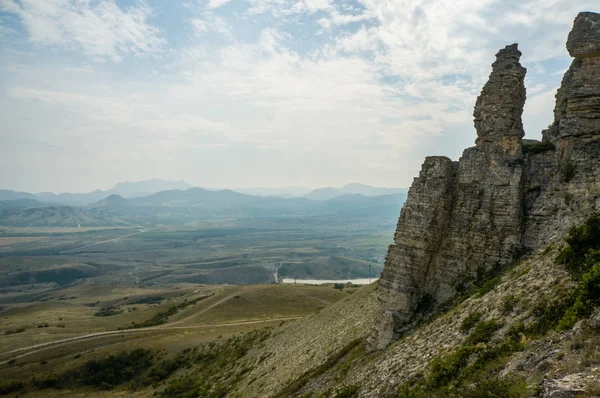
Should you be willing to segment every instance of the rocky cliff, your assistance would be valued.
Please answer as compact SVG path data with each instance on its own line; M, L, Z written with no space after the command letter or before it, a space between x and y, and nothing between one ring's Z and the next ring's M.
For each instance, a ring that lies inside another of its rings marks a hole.
M378 289L380 313L369 343L370 349L381 349L397 338L418 307L437 304L450 298L481 275L489 275L503 266L514 261L520 254L540 247L554 238L565 234L572 225L580 223L600 208L600 14L582 13L577 16L567 43L568 52L575 58L556 95L555 120L542 134L542 141L523 140L524 132L521 118L526 97L524 82L526 70L519 62L521 54L515 43L498 52L489 79L477 100L474 112L474 121L477 137L474 147L466 149L458 162L442 157L427 157L410 190L399 219L393 245L390 246Z

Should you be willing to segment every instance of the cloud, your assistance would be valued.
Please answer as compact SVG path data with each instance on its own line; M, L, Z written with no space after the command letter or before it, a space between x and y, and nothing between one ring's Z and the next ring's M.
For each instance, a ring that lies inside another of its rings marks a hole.
M80 51L91 57L118 59L129 53L144 55L162 54L147 68L129 57L117 67L109 63L90 66L64 61L36 69L19 67L19 61L29 66L36 64L36 48L30 58L11 59L10 80L0 95L0 116L9 126L0 135L13 131L28 142L54 143L68 153L39 153L40 163L51 164L54 155L91 169L116 162L129 174L116 179L138 179L156 176L180 179L211 186L276 185L337 185L352 181L391 186L409 186L425 155L439 154L457 158L464 147L474 144L475 134L471 119L474 103L491 70L494 54L504 45L519 41L527 73L528 100L523 118L528 136L537 138L541 129L551 122L555 91L569 59L563 44L577 10L595 7L590 0L442 0L435 2L427 0L237 0L233 2L219 0L185 3L184 11L165 21L152 16L152 10L142 1L126 9L106 0L23 2L0 0L4 11L20 17L32 42ZM140 28L116 26L108 15L128 15ZM25 168L15 154L22 153L16 143L12 150L0 149L0 155ZM133 43L159 40L145 47ZM57 175L80 172L64 168ZM122 30L147 33L127 36ZM184 29L173 28L173 21L180 21ZM80 26L101 26L97 32ZM6 51L0 51L0 60L6 60ZM78 176L83 185L91 179ZM27 109L28 120L18 110ZM133 76L131 68L145 77ZM64 70L77 71L64 77Z
M224 18L214 15L214 13L210 11L206 11L199 14L199 16L191 18L189 21L197 35L205 35L211 33L216 33L225 38L232 39L231 26Z
M212 10L216 9L225 5L229 3L232 0L209 0L206 6L207 9Z
M46 46L59 46L74 50L79 50L91 57L111 59L118 62L125 54L142 55L152 55L162 51L166 42L160 35L160 30L147 22L153 11L145 2L141 1L135 6L123 9L116 4L114 0L85 1L71 0L24 0L18 1L2 0L1 6L3 11L17 15L27 30L32 42Z

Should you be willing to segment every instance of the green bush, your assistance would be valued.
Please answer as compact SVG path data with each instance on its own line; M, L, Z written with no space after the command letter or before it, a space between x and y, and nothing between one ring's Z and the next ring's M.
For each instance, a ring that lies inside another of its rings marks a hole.
M115 307L111 305L111 306L104 307L94 314L94 316L100 317L104 317L117 315L123 313L123 310L119 308Z
M25 384L21 382L17 382L13 381L14 382L7 382L0 384L0 395L8 395L12 393L24 391L25 389Z
M150 297L146 297L135 300L128 304L160 304L165 298L161 296L148 296Z
M131 351L124 351L115 355L111 355L106 358L99 360L92 360L87 362L81 367L77 369L69 371L59 375L55 374L51 374L44 379L40 380L35 383L37 388L65 388L79 386L87 386L105 389L110 389L118 385L129 381L142 374L153 365L153 356L150 350L142 349L136 349Z
M519 302L519 298L516 297L512 295L509 296L505 297L504 297L502 301L502 313L503 315L507 315L511 313L514 309L515 305Z
M18 327L18 328L7 330L4 333L4 335L8 335L21 333L25 331L27 329L24 327Z
M557 263L564 265L577 283L577 288L561 301L557 301L554 305L559 307L552 316L556 329L565 330L571 327L579 320L590 316L594 308L600 304L600 215L593 215L583 225L571 228L569 235L566 240L568 246L563 249L556 258ZM556 319L560 314L560 319Z
M475 311L464 318L461 324L460 328L460 332L465 333L470 330L478 323L482 316L481 312Z
M195 370L186 376L170 382L164 390L156 395L169 398L216 397L226 396L226 390L224 386L231 386L234 379L242 373L246 373L252 370L251 368L242 369L237 372L233 371L233 366L253 347L261 343L271 335L271 328L265 328L229 338L218 342L212 342L201 345L186 354L189 358L189 363L186 359L180 363L193 365ZM175 366L174 364L165 363L162 367Z
M565 163L560 166L559 171L564 182L568 182L572 180L576 174L577 168L576 164L575 164L570 161L566 161Z
M493 320L485 322L481 322L476 325L474 329L466 339L465 342L466 345L475 345L481 343L485 343L489 342L497 330L501 329L501 324Z
M358 397L360 389L360 385L356 385L352 384L353 385L348 385L337 389L333 398L353 398Z
M461 389L459 396L463 398L514 398L529 397L530 395L527 389L527 383L523 378L517 377L502 379L496 377L494 378L482 378L466 388Z

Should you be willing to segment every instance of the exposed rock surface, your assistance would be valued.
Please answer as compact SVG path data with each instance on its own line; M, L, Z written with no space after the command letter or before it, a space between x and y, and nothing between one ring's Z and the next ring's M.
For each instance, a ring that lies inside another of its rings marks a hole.
M400 216L394 242L390 247L378 289L381 312L369 343L371 349L382 349L396 338L417 307L425 301L439 303L453 296L457 286L482 271L488 271L511 262L524 250L533 250L566 233L573 224L581 222L591 214L600 210L600 14L582 13L576 18L567 46L570 54L576 58L564 78L556 97L555 120L551 127L543 133L543 142L523 140L524 133L521 118L526 97L524 83L526 69L519 64L520 52L515 43L498 52L490 77L477 100L474 113L474 122L477 133L476 146L466 149L457 163L442 157L427 157L418 178L414 181Z
M573 375L568 375L561 379L545 379L542 385L543 391L542 398L573 398L582 394L585 393L588 385L581 374L571 374Z

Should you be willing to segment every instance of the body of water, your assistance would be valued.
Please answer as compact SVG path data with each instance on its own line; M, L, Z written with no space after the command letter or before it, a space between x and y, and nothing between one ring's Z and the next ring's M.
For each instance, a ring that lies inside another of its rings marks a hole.
M284 284L291 284L295 283L300 284L319 284L342 283L346 283L351 282L349 283L360 285L364 285L369 284L369 278L348 279L330 280L305 279L282 278ZM379 278L374 277L370 278L371 282L375 281Z

